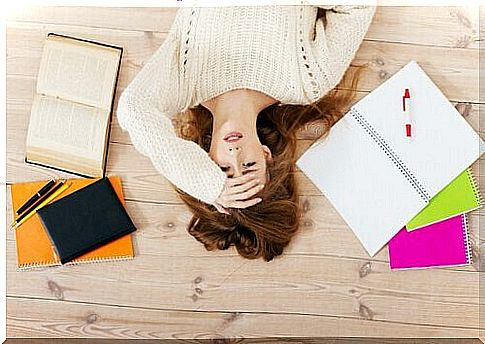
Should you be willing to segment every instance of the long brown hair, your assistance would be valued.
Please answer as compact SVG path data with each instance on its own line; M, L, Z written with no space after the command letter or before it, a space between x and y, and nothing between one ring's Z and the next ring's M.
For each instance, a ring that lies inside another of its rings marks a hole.
M350 89L342 90L337 87L315 102L308 105L293 105L275 104L268 107L259 114L257 120L257 131L261 144L268 146L273 154L272 162L268 162L269 181L258 195L263 200L255 205L244 209L228 208L229 215L218 212L215 207L198 200L179 189L175 188L184 203L189 207L193 214L187 230L210 251L217 249L224 250L233 245L241 256L251 259L262 257L266 262L281 254L299 228L300 213L297 184L295 177L296 163L297 132L309 124L318 129L314 136L314 140L318 140L325 136L334 123L338 121L347 110L355 95L355 90L363 65L357 68L348 70L338 85L343 86L350 79ZM212 114L200 104L177 117L179 136L195 142L208 152L210 147L212 128Z

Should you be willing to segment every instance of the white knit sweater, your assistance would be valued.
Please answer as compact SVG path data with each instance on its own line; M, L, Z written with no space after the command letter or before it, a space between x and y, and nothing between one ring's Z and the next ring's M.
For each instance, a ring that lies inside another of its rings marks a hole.
M315 101L337 85L352 60L366 33L375 11L375 6L323 6L326 10L326 24L321 17L317 21L317 7L306 6L265 6L180 8L165 41L139 72L119 98L117 116L120 126L129 132L134 147L151 160L155 168L173 184L194 197L206 203L213 203L221 193L227 176L197 143L177 137L171 121L173 115L230 90L241 88L253 89L267 94L285 104L308 104Z

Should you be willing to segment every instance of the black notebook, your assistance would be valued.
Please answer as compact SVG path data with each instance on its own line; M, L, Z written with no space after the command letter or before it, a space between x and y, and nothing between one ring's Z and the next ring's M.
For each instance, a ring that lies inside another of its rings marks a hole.
M88 252L136 230L134 225L115 192L108 178L104 177L93 183L40 209L38 214L56 250L62 265Z

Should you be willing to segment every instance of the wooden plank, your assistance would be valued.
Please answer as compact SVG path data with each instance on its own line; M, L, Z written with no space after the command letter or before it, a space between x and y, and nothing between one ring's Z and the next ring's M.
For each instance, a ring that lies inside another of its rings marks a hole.
M200 339L217 338L238 338L238 342L244 338L271 337L353 337L357 336L388 337L450 337L473 338L477 336L476 329L390 323L363 319L353 319L306 315L228 312L207 312L171 311L152 309L129 308L103 305L77 303L61 301L37 300L7 297L7 337L56 337L65 338L81 337L85 338L136 339L155 339L162 338L181 339L196 338ZM46 322L45 314L49 314L49 318ZM385 343L383 338L379 343Z
M7 243L7 295L16 296L111 304L123 306L214 311L237 311L299 313L356 318L367 317L374 320L443 326L478 327L478 272L438 269L407 271L390 271L387 263L343 256L331 256L324 250L331 245L340 246L340 239L330 240L324 235L306 238L301 235L291 243L287 254L269 263L258 260L248 260L236 255L234 250L208 252L183 230L189 214L177 210L176 206L166 206L163 212L137 203L136 208L128 207L139 230L135 234L135 259L131 261L45 268L26 272L16 272L15 242L10 231ZM228 292L238 294L238 298L228 297ZM303 249L301 254L291 253ZM320 252L319 257L311 252Z
M414 324L469 328L478 328L478 273L458 272L446 270L418 271L390 275L387 265L373 263L370 274L363 277L359 276L363 262L344 259L289 257L269 264L220 255L208 258L187 256L183 258L166 258L154 254L142 253L133 261L118 263L103 263L39 271L23 272L12 271L12 259L7 262L7 295L102 304L175 310L227 311L250 312L295 313Z
M478 85L478 50L472 49L453 49L429 46L421 46L393 43L372 42L364 41L351 65L368 65L367 70L363 73L362 82L359 83L358 90L365 91L371 91L398 71L411 60L415 60L449 100L461 102L479 102Z
M411 44L441 46L455 48L468 48L479 49L479 6L380 6L376 11L373 21L366 36L367 39Z
M178 7L112 7L106 6L102 7L52 6L26 6L10 14L7 17L7 21L62 25L70 25L84 27L92 27L106 29L112 29L132 31L161 32L168 32L175 17Z
M368 91L372 90L413 59L417 61L450 100L461 102L478 102L478 49L452 49L440 47L412 45L373 41L364 41L353 62L354 65L368 64L369 68L363 74L362 81L357 88L362 91ZM11 23L7 28L7 75L37 76L41 50L46 33L52 31L81 36L121 45L126 47L118 94L164 40L164 34L114 30L101 30L94 28L23 23Z
M373 21L366 35L366 39L402 43L478 49L478 18L479 12L477 6L378 6ZM7 18L10 21L94 27L111 29L168 32L178 8L172 7L152 8L106 7L63 7L29 6L10 14Z

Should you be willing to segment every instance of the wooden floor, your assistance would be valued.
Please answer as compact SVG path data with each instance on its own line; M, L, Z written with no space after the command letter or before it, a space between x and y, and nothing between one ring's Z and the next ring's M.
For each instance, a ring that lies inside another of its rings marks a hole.
M126 132L122 132L114 118L108 160L108 174L122 176L128 210L139 230L134 235L136 257L133 261L60 267L28 272L17 272L14 232L7 232L7 337L201 338L287 336L471 337L478 337L479 322L478 222L483 212L475 211L470 216L474 262L473 266L393 272L389 269L387 247L371 259L336 211L303 174L298 175L304 212L300 233L283 256L269 263L241 259L234 251L208 252L185 231L190 215L162 176L157 174L149 160L135 151ZM165 38L176 12L176 8L110 8L43 7L27 9L11 14L7 21L7 184L66 176L74 176L24 164L23 157L30 110L44 37L50 31L86 37L120 45L125 48L117 95L121 92ZM359 88L359 97L363 97L413 58L418 62L473 127L479 132L478 62L478 7L380 7L353 64L369 63ZM309 145L304 131L300 136L300 153ZM7 196L7 222L12 220L9 190ZM478 163L474 163L474 171L479 178Z

